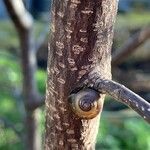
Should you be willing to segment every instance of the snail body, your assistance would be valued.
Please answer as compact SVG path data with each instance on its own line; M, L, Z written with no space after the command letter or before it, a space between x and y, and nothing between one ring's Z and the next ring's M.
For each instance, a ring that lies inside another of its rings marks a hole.
M102 105L100 99L100 94L96 91L92 89L88 88L81 90L80 91L76 93L72 93L69 97L69 103L73 112L79 117L85 119L91 119L97 116L99 113L102 107Z

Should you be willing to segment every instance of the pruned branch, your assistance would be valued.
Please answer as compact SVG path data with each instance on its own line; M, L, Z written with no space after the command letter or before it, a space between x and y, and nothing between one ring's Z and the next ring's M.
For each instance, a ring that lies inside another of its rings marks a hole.
M114 98L120 102L121 102L132 108L135 111L143 118L149 123L150 123L150 103L149 103L138 95L124 86L114 81L105 79L102 79L96 74L90 76L90 81L87 81L88 86L93 88L98 91L102 93L105 93L110 95Z
M121 63L132 53L142 44L148 39L150 38L150 27L145 27L145 28L141 30L137 33L136 33L127 40L127 41L120 49L116 50L117 51L113 54L112 61L112 65L115 66L120 64Z

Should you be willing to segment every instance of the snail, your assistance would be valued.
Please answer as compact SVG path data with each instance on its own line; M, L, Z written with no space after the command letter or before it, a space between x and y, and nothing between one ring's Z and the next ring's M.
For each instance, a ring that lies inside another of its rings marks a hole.
M88 88L84 89L83 89L77 92L78 93L73 93L70 95L68 100L72 110L77 116L83 119L91 119L97 116L99 113L102 107L101 101L100 100L100 96L99 92L96 91L92 89Z

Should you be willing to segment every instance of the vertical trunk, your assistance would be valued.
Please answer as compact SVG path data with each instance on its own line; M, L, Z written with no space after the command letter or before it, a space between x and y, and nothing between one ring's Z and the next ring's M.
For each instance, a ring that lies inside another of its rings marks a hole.
M99 73L101 77L104 77L110 79L111 77L111 50L113 31L113 26L116 14L117 6L117 0L71 0L53 0L51 16L52 20L51 27L51 34L48 58L48 79L47 83L46 104L46 133L45 148L46 150L59 149L95 149L96 136L98 132L99 120L101 111L98 116L92 119L88 120L79 118L74 115L70 109L67 99L70 93L75 87L77 83L81 82L80 80L83 75L87 75L91 72L95 72ZM105 100L104 99L104 95L101 96L101 101Z
M32 105L38 100L37 87L35 79L35 72L37 67L36 64L36 57L33 37L32 34L32 30L28 29L30 30L21 31L19 32L21 49L22 70L23 76L23 94L24 102L26 109L25 128L26 126L26 149L29 150L41 150L41 142L39 137L40 137L38 129L38 116L37 118L38 112L39 111L32 109Z
M37 110L34 110L37 108L40 98L37 89L36 80L35 82L36 62L36 55L34 39L32 33L33 21L32 17L25 8L22 0L4 0L7 10L14 24L19 36L21 51L21 59L22 63L21 64L23 80L23 97L26 110L26 118L25 122L26 132L26 142L25 144L27 148L27 150L39 150L41 149L40 144L41 141L38 139L39 135L37 127L37 122L38 120L37 115Z
M26 127L25 125L26 129L26 150L41 150L41 138L39 133L38 124L39 124L38 117L38 110L34 110L36 111L27 111L26 120L25 119Z

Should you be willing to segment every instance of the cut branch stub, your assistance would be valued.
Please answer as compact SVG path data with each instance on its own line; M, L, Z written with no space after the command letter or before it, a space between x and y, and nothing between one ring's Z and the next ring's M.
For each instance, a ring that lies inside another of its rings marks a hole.
M73 93L70 95L68 100L72 110L78 117L85 119L91 119L97 116L102 108L102 103L100 99L100 95L99 92L96 91L92 89L88 88L86 89L84 89L76 93Z

